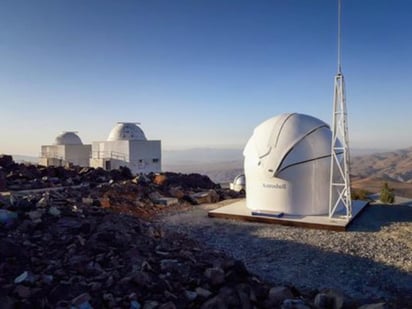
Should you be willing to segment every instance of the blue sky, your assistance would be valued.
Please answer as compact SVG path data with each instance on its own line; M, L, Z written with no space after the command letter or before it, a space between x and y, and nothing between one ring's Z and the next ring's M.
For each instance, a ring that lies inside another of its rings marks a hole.
M255 127L264 120L284 112L298 112L312 115L330 123L332 111L333 80L336 70L337 1L327 0L238 1L234 0L182 1L86 1L82 0L60 1L37 1L0 0L0 153L39 155L41 144L50 144L61 131L77 130L84 143L105 139L116 121L138 121L149 139L161 139L164 149L199 147L240 148L244 145ZM358 148L402 148L411 146L412 116L412 0L343 0L342 61L346 84L351 146Z

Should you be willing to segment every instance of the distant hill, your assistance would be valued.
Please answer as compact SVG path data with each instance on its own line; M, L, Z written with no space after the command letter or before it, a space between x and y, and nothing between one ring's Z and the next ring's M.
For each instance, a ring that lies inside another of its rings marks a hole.
M14 161L17 163L26 163L37 164L39 160L39 158L34 156L23 155L13 154L12 156Z
M412 147L393 151L384 151L376 149L353 149L351 152L352 156L351 161L351 171L353 187L366 189L372 192L379 192L384 182L388 182L390 186L396 189L397 193L412 197ZM193 148L185 150L164 150L162 154L162 159L163 171L171 171L185 173L199 173L208 175L215 182L221 183L233 181L234 177L243 173L243 158L242 149ZM38 158L33 156L17 155L13 155L15 162L25 162L38 163Z
M362 179L369 178L375 178L400 182L407 183L412 183L412 147L405 149L389 152L370 154L372 155L357 156L352 158L351 167L351 173L355 179L362 178Z
M191 148L193 149L175 150L162 150L162 159L163 163L167 165L172 164L186 164L186 165L203 163L220 162L232 161L243 160L243 149L229 149L207 148Z
M163 164L163 170L168 171L186 173L198 173L208 175L214 182L219 183L231 182L234 178L236 176L243 173L243 161L239 160L231 161L216 162L206 163L178 164Z
M163 171L172 171L186 173L193 173L191 172L206 174L214 181L219 183L232 181L234 177L242 173L243 173L243 149L224 149L202 148L193 148L195 149L168 151L163 151ZM359 159L375 153L384 152L382 149L352 149L351 153L357 169L362 173L361 164Z
M371 192L376 193L380 192L384 183L387 182L390 187L394 189L397 195L408 197L412 197L412 147L409 148L393 151L353 157L351 163L352 187L360 189L364 189Z
M163 170L187 173L199 173L208 175L214 181L219 183L232 181L235 177L243 172L243 149L224 149L202 148L193 148L195 149L168 151L163 151ZM409 166L406 160L412 161L412 148L403 150L392 151L392 152L379 149L355 149L351 149L352 161L352 165L351 169L354 181L361 179L373 179L373 182L381 185L385 179L388 180L405 183L412 181L412 165ZM391 170L390 166L396 163L396 168Z
M169 171L185 173L199 173L208 175L214 182L220 183L233 181L234 177L243 172L243 158L242 149L225 149L203 148L192 148L194 149L167 151L163 151L162 158L162 169L165 171Z

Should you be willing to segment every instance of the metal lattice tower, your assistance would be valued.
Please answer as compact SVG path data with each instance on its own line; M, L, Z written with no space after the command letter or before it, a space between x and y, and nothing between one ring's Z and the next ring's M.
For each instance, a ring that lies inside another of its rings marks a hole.
M336 216L337 212L343 209L347 220L351 219L352 213L351 188L349 167L350 169L350 159L347 114L344 77L341 70L341 0L338 0L338 71L335 77L334 82L333 115L332 126L331 167L330 180L329 218Z

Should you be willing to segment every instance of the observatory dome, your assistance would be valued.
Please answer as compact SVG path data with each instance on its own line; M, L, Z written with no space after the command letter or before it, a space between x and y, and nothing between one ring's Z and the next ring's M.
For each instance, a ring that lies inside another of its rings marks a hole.
M245 186L246 182L245 180L245 176L246 175L242 174L237 176L234 178L233 184L238 185Z
M131 123L119 122L114 126L109 135L107 141L131 140L146 140L145 134L144 134L143 130L139 127L138 127L136 123Z
M320 120L311 116L294 113L285 113L267 120L256 127L244 150L244 167L247 185L246 189L247 207L252 210L282 212L295 215L310 215L327 214L329 205L330 160L332 132L327 124Z
M67 131L63 132L55 138L55 140L54 144L57 145L81 145L83 144L79 136L76 133L78 132L70 131Z
M230 189L235 191L238 192L244 192L246 184L245 175L243 174L241 174L235 177L233 182L231 183L230 184Z

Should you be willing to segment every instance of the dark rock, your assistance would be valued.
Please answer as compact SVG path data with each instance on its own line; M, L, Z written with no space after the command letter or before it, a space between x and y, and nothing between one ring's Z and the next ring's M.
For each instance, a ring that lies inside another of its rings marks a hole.
M165 303L159 306L158 309L176 309L176 307L174 303L172 302L169 302Z
M204 275L208 278L211 285L220 285L224 283L225 281L225 274L223 270L220 268L215 267L211 268L208 268L205 270Z
M14 299L8 296L0 296L0 308L3 309L12 309L16 308L15 302L16 303Z
M8 168L14 165L15 164L11 155L0 154L0 167L7 168Z
M189 196L196 202L196 204L215 203L219 201L219 196L216 192L215 190L210 190L206 192L201 192L195 193Z
M26 250L17 242L14 242L10 239L8 239L0 238L0 257L5 258L12 257L16 258L20 260L23 258L27 256Z
M239 298L240 304L240 308L245 309L253 308L252 303L257 301L256 297L253 292L252 288L247 284L239 284L236 286L236 290Z
M314 300L314 304L317 308L324 309L328 308L335 309L341 309L343 305L344 301L343 294L338 291L333 290L329 289L330 290L325 290L320 293L317 294Z
M91 300L91 296L87 293L83 293L79 295L72 299L72 305L76 307L77 308L82 308L80 309L87 308L91 308L89 301Z
M141 307L140 303L136 300L132 300L131 302L130 300L130 309L140 309Z
M6 175L3 171L3 169L4 168L0 167L0 192L6 191L7 190L7 186Z
M220 295L219 295L210 299L204 303L203 304L200 308L203 309L227 309L228 307L225 303L225 302Z
M18 216L15 212L4 209L0 209L0 226L11 227L17 220Z
M242 306L241 305L237 291L233 288L232 287L224 286L219 291L219 296L224 300L226 305L233 308L239 308Z
M360 309L387 309L390 307L384 302L380 302L382 303L366 304L359 307L357 308Z
M31 294L31 289L29 287L22 285L17 285L15 289L15 293L18 297L23 298L28 298Z
M156 301L150 300L147 301L146 300L143 306L143 309L154 309L158 307L159 305L160 304Z
M195 291L200 297L207 298L211 295L212 295L212 292L207 289L201 287L197 287L195 290Z
M298 299L285 299L282 304L281 309L310 309L312 308L303 301L304 300Z
M28 283L33 283L35 281L35 277L32 273L28 271L24 271L24 272L15 278L14 281L15 284Z
M160 267L162 272L167 272L176 270L178 266L178 261L174 259L165 259L160 261Z
M278 305L282 303L285 299L293 298L293 295L289 288L281 286L277 286L279 287L272 287L269 291L268 300L269 298L270 303L274 305Z
M195 292L187 290L186 291L185 289L184 294L187 300L189 300L191 302L195 300L198 296L199 295Z

